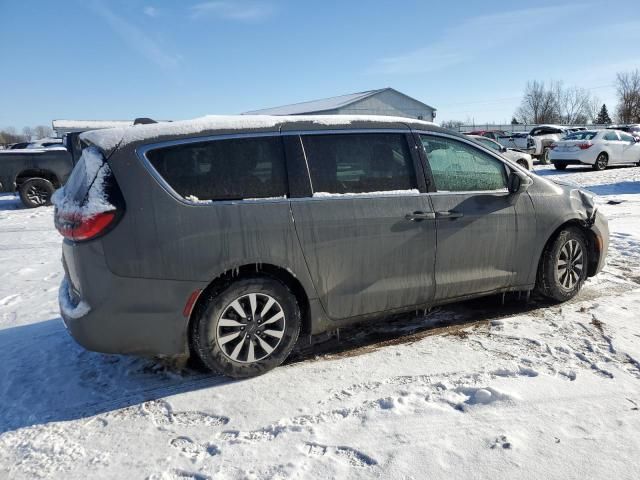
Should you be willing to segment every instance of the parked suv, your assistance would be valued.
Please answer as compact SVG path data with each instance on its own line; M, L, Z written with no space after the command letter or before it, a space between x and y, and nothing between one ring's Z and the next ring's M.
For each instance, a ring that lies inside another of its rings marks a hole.
M223 117L87 132L81 136L86 147L67 184L54 197L56 226L63 236L63 262L66 273L59 294L62 317L73 338L88 349L102 352L172 356L196 355L210 368L235 378L261 374L285 361L300 335L311 336L352 324L401 312L501 292L536 290L556 302L576 296L586 278L601 271L608 249L607 220L595 207L592 195L575 187L563 186L530 173L476 142L426 122L394 117L329 116L289 117L242 116Z

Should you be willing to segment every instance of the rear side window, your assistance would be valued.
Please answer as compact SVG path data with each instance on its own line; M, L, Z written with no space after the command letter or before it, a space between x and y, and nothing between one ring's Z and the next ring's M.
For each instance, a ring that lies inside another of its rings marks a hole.
M184 144L152 150L147 153L148 160L167 183L181 196L192 201L227 200L284 197L288 194L286 169L281 138L276 136L230 139Z
M421 135L421 140L427 156L437 190L448 192L477 191L486 191L503 189L507 186L506 170L503 163L482 151L472 146L456 140L440 137Z
M416 176L412 158L404 134L386 133L367 133L363 134L351 134L309 135L301 136L308 163L314 193L326 193L337 194L403 191L417 189Z
M611 141L618 141L618 136L616 132L614 131L610 131L606 133L605 133L603 137L604 140Z

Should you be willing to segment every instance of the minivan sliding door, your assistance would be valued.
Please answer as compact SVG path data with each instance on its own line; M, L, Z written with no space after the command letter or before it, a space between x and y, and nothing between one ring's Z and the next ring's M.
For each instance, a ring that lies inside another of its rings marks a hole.
M429 303L434 294L433 271L435 256L435 236L434 215L425 189L423 172L416 151L408 146L414 140L404 132L375 132L357 133L341 132L304 134L300 137L310 176L312 193L304 198L292 198L291 203L296 229L309 270L322 304L331 319L341 319Z

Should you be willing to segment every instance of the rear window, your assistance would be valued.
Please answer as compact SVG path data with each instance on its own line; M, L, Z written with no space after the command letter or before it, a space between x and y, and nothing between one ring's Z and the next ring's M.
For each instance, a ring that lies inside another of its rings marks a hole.
M598 133L599 132L587 131L577 131L579 132L574 132L568 135L563 139L565 140L591 140L595 138Z
M235 200L261 198L286 197L288 193L285 161L281 138L276 136L230 139L184 144L152 150L147 153L148 160L174 191L186 199L193 201L226 200Z
M309 167L314 193L348 194L353 193L396 192L416 189L417 185L413 161L404 134L384 133L368 133L364 134L305 135L302 139Z

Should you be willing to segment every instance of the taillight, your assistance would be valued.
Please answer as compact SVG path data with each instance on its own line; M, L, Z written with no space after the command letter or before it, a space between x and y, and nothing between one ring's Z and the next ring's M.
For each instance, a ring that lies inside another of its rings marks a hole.
M593 143L589 142L585 142L587 143L581 143L577 145L581 150L585 150L593 146Z
M558 145L554 143L550 145L549 148L551 149L555 149Z
M86 241L97 237L106 231L114 222L116 218L116 211L110 211L89 215L84 215L80 213L59 213L56 209L55 220L55 225L60 234L67 239L74 241Z

